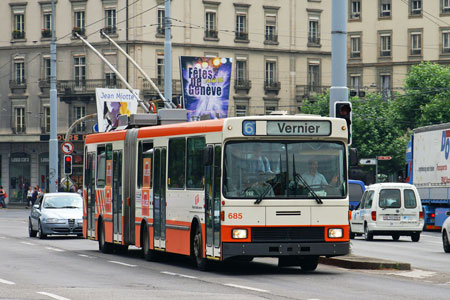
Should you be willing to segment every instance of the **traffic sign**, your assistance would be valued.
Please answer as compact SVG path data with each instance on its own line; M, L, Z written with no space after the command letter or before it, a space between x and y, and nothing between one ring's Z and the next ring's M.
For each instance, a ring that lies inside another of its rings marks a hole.
M391 156L378 156L377 159L380 160L391 160Z
M364 159L360 159L359 162L362 165L376 165L376 159L374 158L362 158Z
M70 142L64 142L61 147L61 149L63 153L68 155L72 153L74 149L74 145Z

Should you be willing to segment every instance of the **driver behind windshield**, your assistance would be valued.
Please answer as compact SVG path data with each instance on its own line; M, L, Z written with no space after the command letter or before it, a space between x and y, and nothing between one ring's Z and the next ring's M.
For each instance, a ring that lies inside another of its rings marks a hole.
M308 172L306 172L301 175L302 177L308 185L313 187L316 186L328 186L328 183L324 175L317 171L318 167L318 160L316 159L310 159L308 162ZM331 180L331 185L336 185L338 180L338 175L335 175ZM293 181L288 185L291 189L295 188L295 182ZM303 188L303 186L299 183L297 183L298 187Z
M250 196L251 197L255 196L256 197L260 196L264 194L266 198L267 197L274 197L275 195L272 187L271 184L267 183L266 180L268 177L265 173L261 172L258 172L258 174L256 178L254 183L248 186L244 191L246 196Z

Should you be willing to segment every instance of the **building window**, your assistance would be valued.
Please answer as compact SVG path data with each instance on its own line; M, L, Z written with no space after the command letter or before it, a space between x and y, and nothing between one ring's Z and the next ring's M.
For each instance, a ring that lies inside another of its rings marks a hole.
M78 32L80 34L85 34L85 12L83 11L75 11L74 16L74 31Z
M14 14L14 23L13 38L16 39L21 39L25 38L24 23L24 14Z
M422 1L420 0L410 0L410 5L409 3L410 9L410 15L415 16L421 15L422 13Z
M410 47L411 45L410 51L410 55L421 55L422 41L422 34L419 32L414 32L410 33L410 43L411 41Z
M50 111L50 107L46 107L48 106L44 107L44 127L43 129L46 133L50 132L50 118L51 116Z
M450 31L443 31L442 34L442 53L446 54L450 53Z
M359 0L350 0L350 6L349 4L350 10L350 19L360 19L361 17L361 1Z
M74 120L71 121L74 122L78 120L86 115L85 107L83 106L74 106ZM81 122L81 123L77 125L76 129L78 132L82 132L85 131L85 122Z
M270 115L271 113L276 111L277 109L277 107L275 106L265 106L265 115Z
M165 33L165 8L163 7L158 7L157 18L157 34L160 35L164 35Z
M164 54L159 54L157 58L157 80L156 84L159 86L163 86L164 84L164 73L165 69L164 62Z
M236 60L236 81L237 85L243 85L247 79L247 61L245 60Z
M390 57L391 55L391 35L389 34L384 34L380 36L380 56L383 57Z
M50 81L51 73L51 62L50 58L44 58L43 62L44 72L44 80L48 81L48 82Z
M358 93L361 85L361 77L358 73L358 75L350 75L350 88L356 92L357 93Z
M320 92L320 64L317 62L310 62L308 65L308 91L311 92Z
M277 81L276 70L276 61L268 60L267 59L265 66L265 80L266 86L270 86L274 85Z
M360 58L361 56L361 36L357 35L355 35L350 37L351 48L350 55L351 58Z
M238 40L248 40L247 23L247 15L242 13L240 13L236 15L236 27L235 38Z
M237 117L246 116L247 114L247 106L245 105L236 105L235 112L235 113Z
M17 85L21 85L25 84L25 65L23 61L19 61L21 62L15 62L14 65L14 74L15 82Z
M105 29L104 29L106 34L115 34L117 30L116 25L116 10L114 9L109 9L105 10Z
M441 0L442 9L442 13L446 13L444 14L450 13L450 0Z
M309 27L308 38L308 42L314 44L320 44L320 40L319 21L319 17L315 16L310 16L309 19Z
M272 14L267 14L265 17L265 41L273 42L277 42L278 41L277 32L276 21L277 23L277 16Z
M14 123L16 133L24 133L25 131L25 108L23 107L16 107L15 110L15 125Z
M78 57L74 57L74 72L75 86L78 87L84 87L86 82L86 58L83 56L76 56Z
M45 38L50 38L52 34L51 18L52 14L47 12L43 14L43 27L41 33L42 37Z
M205 25L205 37L208 38L218 39L218 34L216 26L216 12L214 11L207 11L205 15L206 24Z
M390 97L391 95L391 75L389 74L381 74L380 77L381 90L383 98L385 99Z
M391 15L391 0L380 0L380 17L390 17Z
M117 85L116 74L112 72L107 72L109 73L105 73L106 88L107 87L116 87Z

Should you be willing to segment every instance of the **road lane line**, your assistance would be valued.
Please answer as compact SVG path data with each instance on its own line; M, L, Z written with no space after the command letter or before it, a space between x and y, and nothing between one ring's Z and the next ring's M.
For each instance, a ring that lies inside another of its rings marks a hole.
M50 247L46 247L46 249L58 252L64 252L64 250L56 248Z
M108 261L108 262L121 265L131 267L137 267L137 265L133 265L121 262L115 261Z
M15 285L15 283L13 282L1 279L0 278L0 283L11 285Z
M177 276L185 278L193 279L197 279L197 277L193 276L187 275L176 273L174 273L166 271L163 271L160 273L173 276Z
M70 300L70 299L60 296L50 293L44 292L36 292L39 294L44 295L50 297L54 299L61 300Z
M95 257L82 254L79 254L80 257L88 258L92 259L90 258L95 258Z
M32 243L27 242L20 242L23 244L32 246L37 245Z
M267 293L270 291L266 290L265 290L251 287L238 285L234 284L223 284L226 286L238 288L243 289L255 291Z
M408 277L413 278L422 279L433 276L438 273L436 272L426 271L417 269L412 271L407 272L395 273L387 273L390 275L394 275Z

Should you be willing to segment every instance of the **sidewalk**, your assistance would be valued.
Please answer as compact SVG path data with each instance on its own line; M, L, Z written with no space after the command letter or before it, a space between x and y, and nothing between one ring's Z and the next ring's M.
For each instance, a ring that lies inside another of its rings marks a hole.
M408 263L399 262L388 260L369 257L355 256L350 254L350 255L331 257L332 258L320 257L319 263L329 265L340 267L348 269L362 269L377 270L388 269L407 270L411 270L411 265Z

